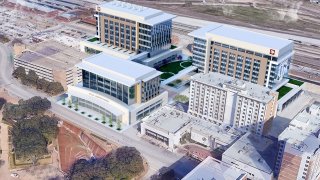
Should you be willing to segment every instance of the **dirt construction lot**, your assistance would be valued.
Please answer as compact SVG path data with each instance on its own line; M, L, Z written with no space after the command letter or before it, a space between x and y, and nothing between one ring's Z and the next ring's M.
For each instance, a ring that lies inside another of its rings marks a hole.
M75 161L81 159L89 159L92 157L97 157L95 158L101 157L106 155L116 148L116 145L109 144L103 141L85 133L80 129L68 123L64 122L60 128L58 136L59 150L61 170L64 172L67 172Z

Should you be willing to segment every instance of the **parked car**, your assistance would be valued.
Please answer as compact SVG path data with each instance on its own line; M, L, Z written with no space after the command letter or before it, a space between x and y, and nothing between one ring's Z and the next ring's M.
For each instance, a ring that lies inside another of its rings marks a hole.
M11 173L11 177L18 178L19 176L19 174L15 173Z

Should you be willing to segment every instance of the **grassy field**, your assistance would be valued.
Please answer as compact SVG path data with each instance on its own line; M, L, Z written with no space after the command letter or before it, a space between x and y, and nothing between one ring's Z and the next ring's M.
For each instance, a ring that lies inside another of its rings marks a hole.
M180 64L184 67L188 67L192 65L192 61L185 61L187 62L183 62Z
M175 61L177 62L173 62L160 67L159 70L163 72L171 72L175 74L176 74L183 69L185 69L180 66L181 61Z
M284 96L290 91L292 90L292 88L285 86L283 86L276 91L279 92L278 99L280 99Z
M292 79L290 79L289 82L290 84L294 84L295 85L300 86L304 84L304 82L298 80Z
M163 79L167 79L173 76L173 74L167 72L163 72L165 73L161 74L160 78Z
M171 77L175 74L176 74L182 70L192 65L192 62L190 61L184 61L186 62L180 61L174 61L176 62L172 62L160 67L161 68L157 69L164 73L161 75L161 79L167 79ZM183 67L180 66L181 62Z

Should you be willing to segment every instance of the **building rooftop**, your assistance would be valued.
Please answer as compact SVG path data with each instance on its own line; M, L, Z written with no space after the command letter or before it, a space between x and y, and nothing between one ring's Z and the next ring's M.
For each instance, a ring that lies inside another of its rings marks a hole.
M168 106L163 106L155 112L148 116L143 119L143 123L144 122L156 128L169 133L173 133L173 134L180 130L182 128L186 126L191 122L193 118L186 113L180 111L172 108Z
M315 135L311 134L306 134L303 130L295 128L296 127L289 126L279 135L278 139L281 140L286 141L286 144L290 144L285 146L285 151L296 155L301 155L304 153L314 154L317 151L319 151L320 145L320 139L318 139Z
M140 81L147 81L151 79L161 75L162 73L153 68L131 61L120 58L108 54L102 53L98 53L100 54L93 55L84 59L81 63L77 64L77 67L96 74L114 81L121 83L130 87Z
M277 93L274 91L269 89L269 88L241 80L236 79L232 77L220 74L221 73L209 72L211 73L204 74L200 73L195 75L191 77L191 79L201 83L216 87L221 89L225 89L226 88L233 91L237 91L240 95L253 99L266 103L270 102L273 98L277 97L271 94L272 93Z
M270 139L253 134L247 133L238 140L230 147L223 153L223 156L226 156L237 161L265 172L271 174L273 170L275 162L275 158L271 157L276 157L277 151L277 142L274 141Z
M315 103L308 108L299 113L290 123L289 126L300 130L307 135L312 134L317 137L319 136L320 130L320 115L318 115L320 112L319 108L320 106L319 104Z
M293 46L293 41L285 39L260 33L247 30L239 28L232 26L215 23L209 25L196 30L190 33L189 35L203 39L211 39L218 42L227 44L231 45L245 49L249 49L247 48L256 46L257 52L259 52L259 48L264 48L268 50L273 49L280 50L288 46L288 45Z
M170 14L169 14L159 10L141 6L124 2L118 1L114 0L116 1L112 1L99 5L97 8L98 11L102 12L119 17L127 19L150 25L155 25L165 21L170 20L177 16Z
M203 120L197 119L195 119L192 123L191 125L192 129L191 131L196 131L199 133L211 136L215 138L217 142L218 141L222 142L225 144L231 144L239 138L240 138L242 134L241 131L238 131L233 128L232 128L229 126L220 126L216 125L211 122Z
M94 47L95 47L95 49L99 50L108 54L110 54L117 57L124 59L129 59L137 55L137 53L126 49L115 46L105 43L100 42L99 40L94 37L92 37L84 41L82 41L79 43L85 46Z
M165 132L173 133L174 134L182 128L188 126L192 128L192 131L196 131L199 133L214 137L215 139L225 143L226 144L231 144L242 135L242 133L230 127L224 126L219 126L204 120L199 119L188 114L184 112L180 111L168 106L164 106L155 112L145 118L143 121L148 124L153 126L153 127Z
M215 179L220 180L224 179L229 180L243 179L246 175L246 173L238 169L231 165L224 162L222 162L209 156L183 178L182 180L213 180Z
M89 56L85 53L81 52L75 48L69 47L52 40L48 41L44 41L31 46L26 48L22 53L22 54L16 56L15 58L26 62L31 63L47 68L55 70L66 70L72 68L84 58Z

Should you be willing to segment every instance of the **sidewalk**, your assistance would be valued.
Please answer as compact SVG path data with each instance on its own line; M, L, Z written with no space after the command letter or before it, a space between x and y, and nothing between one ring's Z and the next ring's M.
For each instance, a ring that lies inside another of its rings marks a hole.
M0 171L1 179L7 179L5 180L13 179L10 175L11 173L9 169L9 159L8 152L9 154L8 137L8 125L1 123L1 134L0 138L1 144L2 153L1 156L1 160L3 160L6 162L1 166L0 167ZM2 119L2 114L0 114L0 119Z

